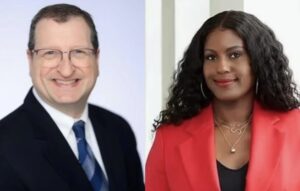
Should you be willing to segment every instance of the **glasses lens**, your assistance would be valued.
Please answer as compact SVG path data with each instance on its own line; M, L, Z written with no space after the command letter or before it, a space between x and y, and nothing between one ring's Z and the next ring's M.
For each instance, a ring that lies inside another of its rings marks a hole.
M89 60L94 54L94 50L92 49L83 48L81 49L74 49L70 51L70 54L71 60L73 64L80 67L87 66L90 64L90 60Z
M58 50L48 49L40 49L35 51L38 57L42 59L42 65L45 67L55 67L58 63L61 58L62 52Z
M39 50L38 53L38 55L44 59L49 60L51 60L56 59L61 57L61 52L58 50L42 49L44 50Z

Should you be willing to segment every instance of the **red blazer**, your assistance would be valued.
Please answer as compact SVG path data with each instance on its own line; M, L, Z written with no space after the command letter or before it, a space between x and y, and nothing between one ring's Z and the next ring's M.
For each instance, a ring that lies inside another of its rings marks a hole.
M146 167L146 191L220 191L216 162L214 142L214 132L212 107L209 106L196 116L183 122L180 126L168 125L162 127L158 129L155 139L147 160ZM300 191L300 112L298 108L291 111L282 113L263 109L260 105L256 103L253 110L252 133L250 156L248 171L246 178L246 191Z

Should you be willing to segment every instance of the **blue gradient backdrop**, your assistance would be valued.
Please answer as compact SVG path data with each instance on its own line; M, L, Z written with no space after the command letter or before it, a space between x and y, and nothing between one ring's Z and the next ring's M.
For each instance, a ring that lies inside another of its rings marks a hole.
M99 36L100 44L100 76L93 92L90 98L90 102L107 108L117 113L126 118L134 130L137 139L139 152L144 163L145 159L144 154L145 130L144 65L144 0L98 0L74 1L69 0L64 2L74 4L89 12L94 18ZM26 55L29 27L32 18L40 8L50 4L59 3L63 3L60 1L51 0L45 1L39 0L31 1L12 0L1 2L0 13L0 77L1 96L0 103L0 117L2 118L21 104L25 96L31 85Z

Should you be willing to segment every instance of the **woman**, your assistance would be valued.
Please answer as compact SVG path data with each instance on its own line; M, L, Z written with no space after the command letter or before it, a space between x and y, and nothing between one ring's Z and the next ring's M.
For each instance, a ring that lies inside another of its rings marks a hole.
M146 164L146 191L268 191L300 191L300 185L300 128L299 93L295 84L292 80L292 73L288 65L288 60L284 54L282 45L276 38L272 30L253 15L238 11L225 11L214 16L206 21L196 34L185 53L175 77L174 83L171 87L171 95L166 107L161 113L155 124L156 136Z

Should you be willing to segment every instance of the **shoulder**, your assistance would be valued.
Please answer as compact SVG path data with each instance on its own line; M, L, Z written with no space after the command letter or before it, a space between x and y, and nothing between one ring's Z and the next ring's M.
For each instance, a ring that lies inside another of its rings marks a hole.
M287 112L277 112L277 114L280 118L282 122L286 123L290 123L296 125L296 124L300 126L300 109L298 108L294 109L293 109Z
M30 118L27 111L21 106L14 111L7 115L7 116L0 120L0 152L6 152L11 153L9 152L14 151L13 154L20 151L25 147L29 145L30 145L34 130L32 126L33 120L32 122Z
M283 128L288 129L290 129L296 127L300 127L300 112L299 108L295 108L288 111L284 111L272 110L264 107L258 103L256 102L255 106L254 104L253 119L255 121L267 121L272 122Z
M211 105L209 105L209 106L205 108L196 115L188 119L186 119L179 124L164 124L160 126L157 130L157 132L161 132L164 134L174 134L175 136L182 133L193 134L200 130L200 131L204 130L204 131L209 128L213 125L213 114Z
M297 107L297 109L293 109L289 111L285 112L276 112L276 111L272 113L274 117L274 119L278 119L274 121L274 125L283 132L285 132L288 137L289 141L296 140L296 142L300 143L300 111Z
M278 114L280 119L277 124L274 124L279 128L281 128L281 132L284 132L285 134L286 139L285 139L288 144L288 148L286 148L286 152L289 151L292 153L292 157L294 157L296 152L300 151L299 150L300 138L300 111L297 107L297 109L294 109L287 112L283 112L279 114Z
M159 127L156 131L157 136L161 139L172 144L178 144L192 137L198 137L204 135L208 135L213 132L211 130L213 126L213 117L212 115L208 115L206 111L202 112L200 112L195 116L189 119L184 120L182 123L178 124L164 124Z
M89 104L89 115L93 125L95 129L96 128L102 129L101 133L104 137L103 133L107 137L109 137L110 141L114 141L118 143L123 149L125 151L136 147L136 140L135 135L131 127L127 121L124 118L117 114L101 107L91 104Z
M41 105L34 96L32 90L33 89L30 89L24 100L24 102L17 108L6 116L0 120L0 130L3 130L5 126L9 126L9 128L6 128L7 130L15 128L17 128L21 129L22 126L30 124L33 119L36 118L41 119L43 115L44 117L46 113L46 112Z
M135 143L135 137L132 129L128 122L122 117L119 115L115 113L101 107L91 104L89 104L89 116L92 122L93 126L97 127L98 126L102 128L108 135L118 138L119 141L127 142L132 139Z
M22 123L23 125L25 121L29 121L28 120L26 116L26 113L21 105L20 107L15 110L0 120L0 132L7 131L12 131L16 130L13 128L20 126Z
M129 126L128 122L122 117L119 115L102 107L94 105L95 104L89 104L89 116L92 118L97 119L103 122L103 123L105 122L107 124L117 124L127 126Z

